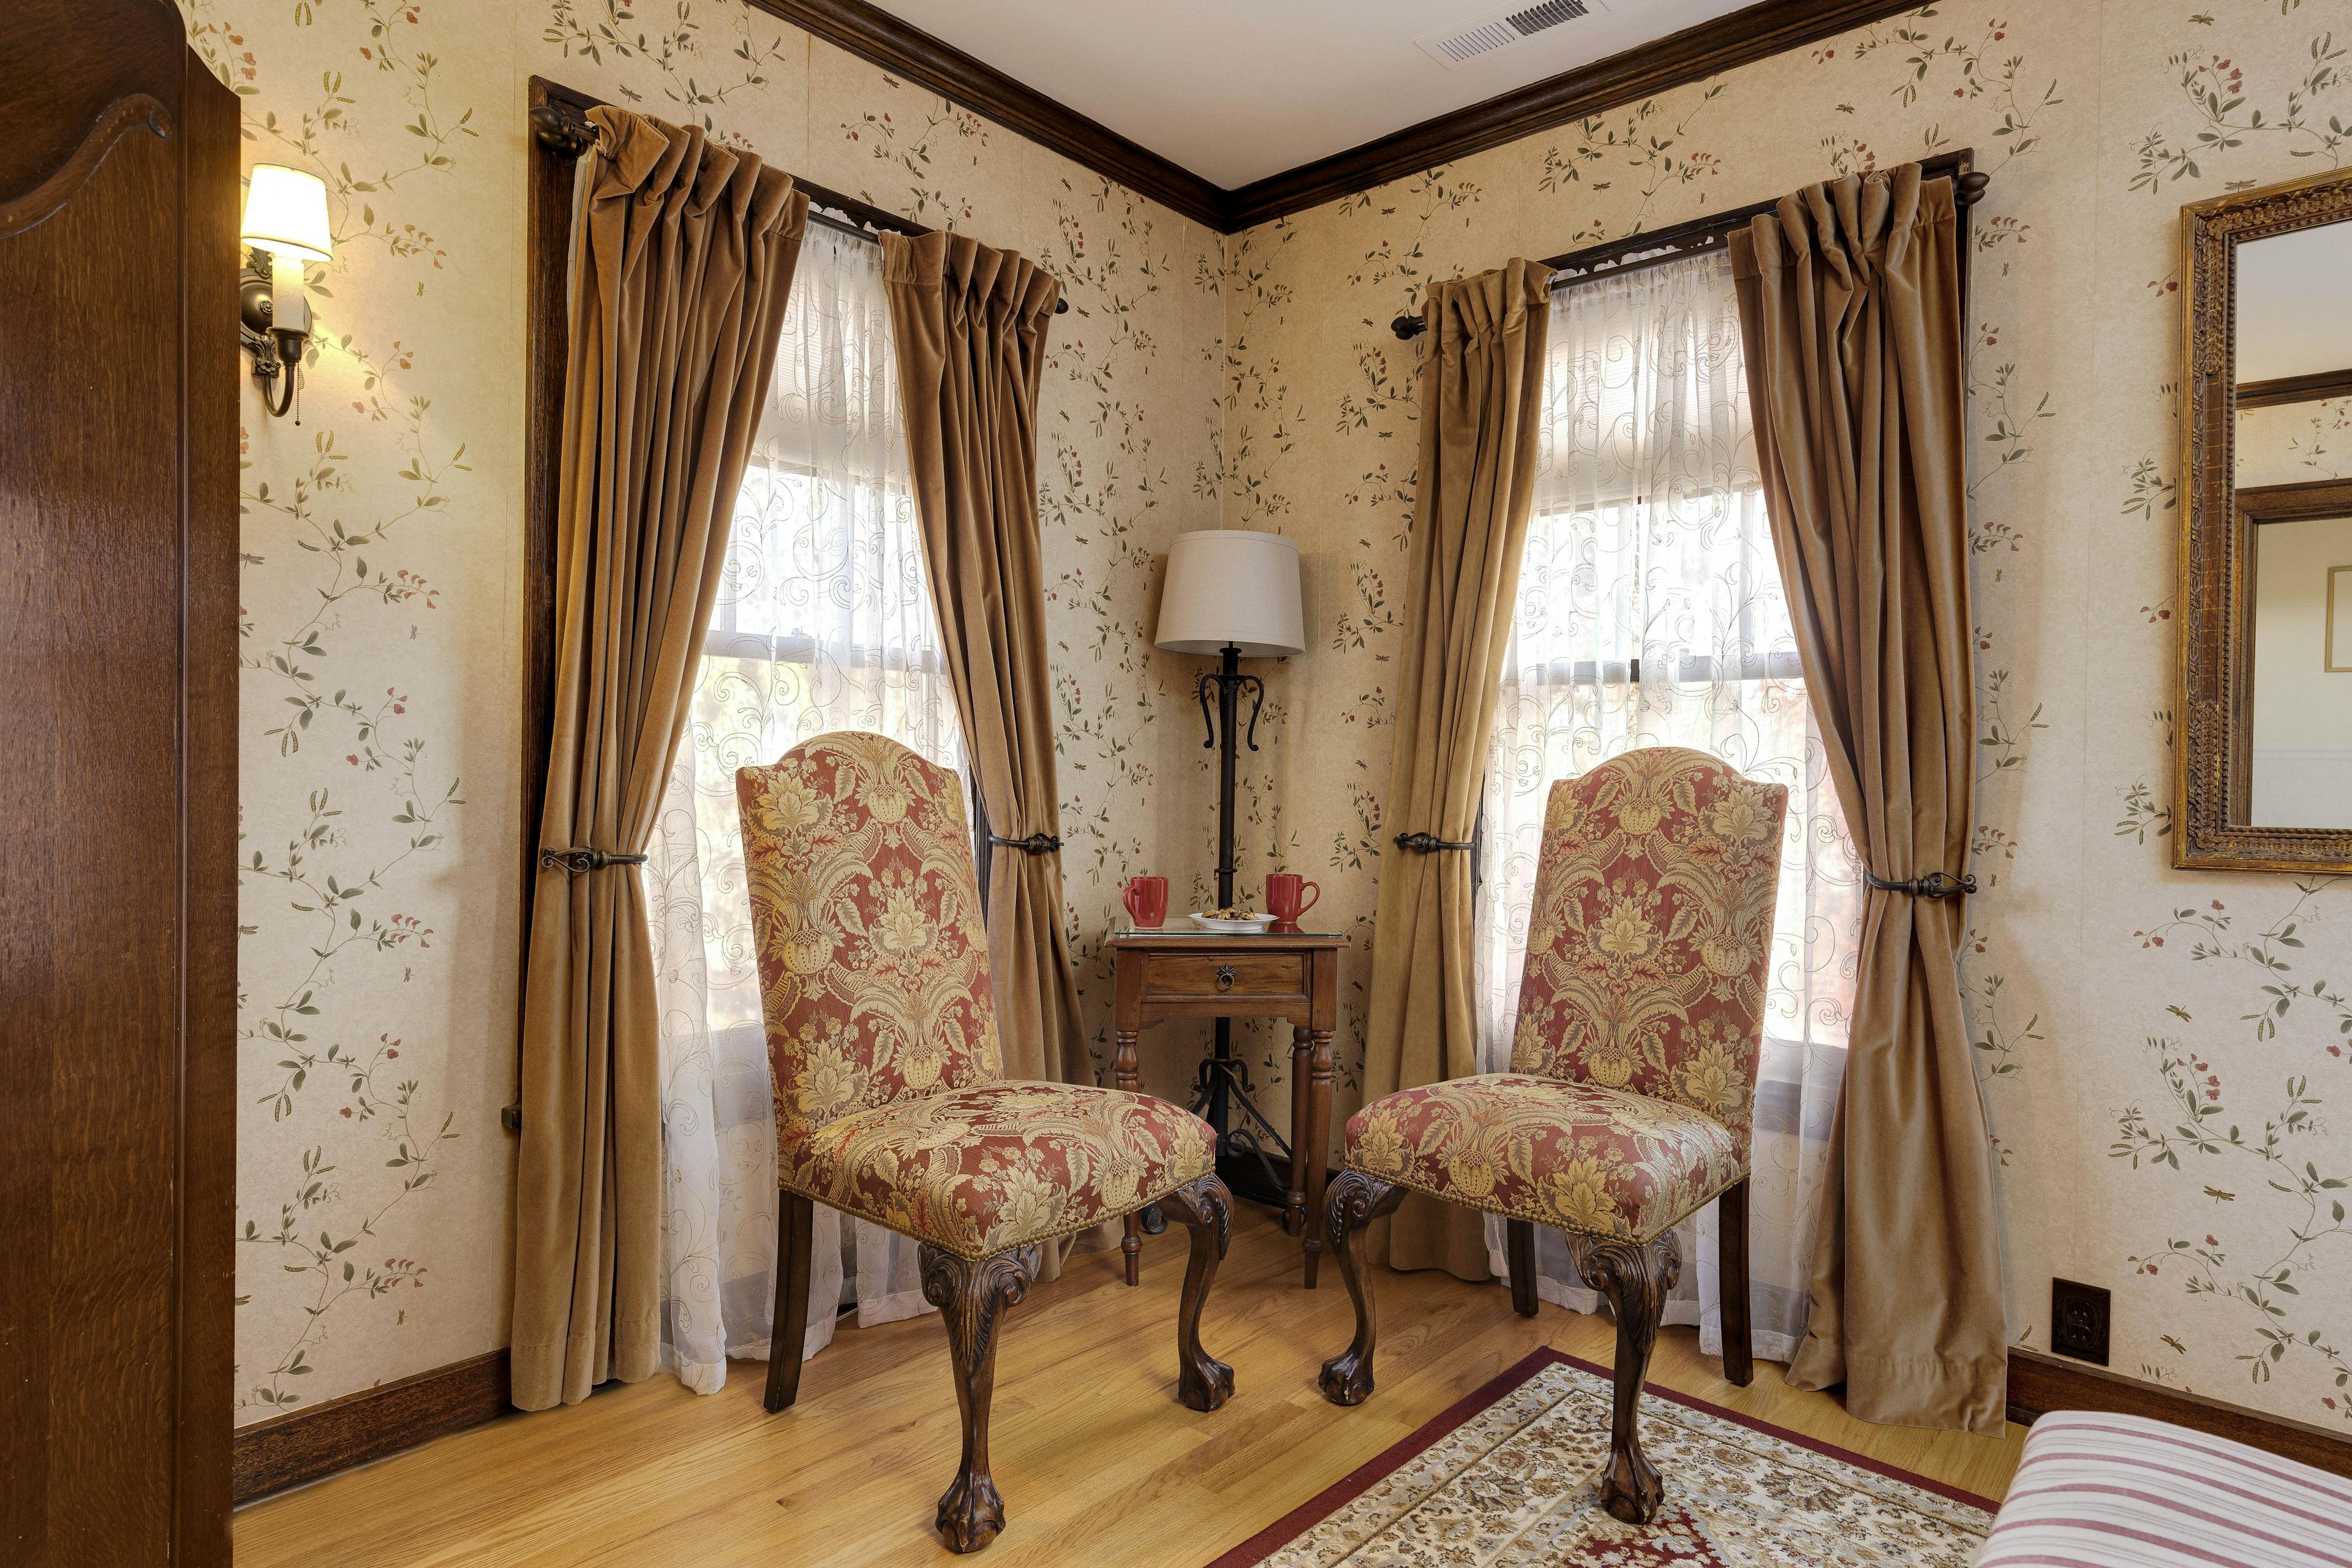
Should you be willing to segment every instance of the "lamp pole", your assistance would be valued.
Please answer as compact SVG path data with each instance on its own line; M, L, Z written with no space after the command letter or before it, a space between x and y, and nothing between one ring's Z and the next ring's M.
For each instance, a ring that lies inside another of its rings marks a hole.
M1220 668L1199 677L1198 696L1210 733L1203 745L1219 748L1219 816L1216 878L1217 909L1233 908L1237 873L1234 816L1239 742L1255 752L1255 726L1263 706L1264 684L1258 677L1239 672L1239 647L1229 642L1222 650ZM1220 1016L1213 1020L1213 1061L1209 1076L1206 1118L1218 1138L1220 1173L1232 1190L1257 1201L1282 1205L1286 1196L1257 1178L1257 1173L1228 1153L1234 1072L1232 1019ZM1255 699L1245 740L1240 733L1239 697L1246 687ZM1216 687L1216 716L1209 719L1210 688Z

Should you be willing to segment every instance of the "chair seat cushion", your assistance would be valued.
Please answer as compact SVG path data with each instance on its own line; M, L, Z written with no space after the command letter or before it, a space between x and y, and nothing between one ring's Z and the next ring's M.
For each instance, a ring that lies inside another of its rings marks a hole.
M2034 1424L1990 1539L1975 1561L1982 1568L2061 1563L2087 1568L2335 1568L2352 1561L2352 1481L2219 1437L2138 1416L2077 1411L2048 1414Z
M1650 1240L1745 1176L1745 1158L1732 1131L1695 1109L1601 1086L1519 1074L1489 1074L1399 1091L1363 1108L1347 1123L1345 1163L1377 1179L1506 1216L1595 1236Z
M781 1184L824 1204L970 1260L1073 1232L1134 1212L1212 1170L1215 1135L1206 1123L1163 1100L1120 1090L1042 1082L998 1082L918 1098L855 1113L779 1143Z

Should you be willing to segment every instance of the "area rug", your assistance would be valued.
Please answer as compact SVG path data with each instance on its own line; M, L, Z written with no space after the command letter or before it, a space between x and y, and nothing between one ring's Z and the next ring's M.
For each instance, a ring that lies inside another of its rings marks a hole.
M1652 1384L1642 1405L1643 1445L1666 1480L1665 1504L1649 1526L1624 1525L1601 1510L1595 1479L1608 1450L1612 1385L1605 1369L1549 1349L1538 1351L1273 1526L1217 1559L1208 1568L1967 1568L1992 1526L1993 1503Z

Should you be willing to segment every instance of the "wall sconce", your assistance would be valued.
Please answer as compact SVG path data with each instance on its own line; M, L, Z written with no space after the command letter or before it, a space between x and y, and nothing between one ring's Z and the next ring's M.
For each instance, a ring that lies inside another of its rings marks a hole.
M264 389L265 402L274 417L287 413L295 393L295 369L303 357L311 328L310 310L302 289L302 264L330 259L331 246L323 182L312 174L278 165L257 163L251 172L240 232L241 242L250 248L241 278L240 302L243 346L254 357L254 374ZM282 371L286 382L273 405L268 397Z

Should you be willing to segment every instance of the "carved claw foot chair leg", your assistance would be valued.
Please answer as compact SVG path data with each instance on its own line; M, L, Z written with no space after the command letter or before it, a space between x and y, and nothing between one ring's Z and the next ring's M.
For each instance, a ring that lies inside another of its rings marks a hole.
M1220 1263L1228 1249L1231 1233L1231 1199L1226 1186L1211 1172L1160 1200L1159 1207L1189 1228L1190 1252L1178 1322L1179 1399L1194 1411L1210 1412L1222 1406L1234 1393L1233 1369L1206 1352L1199 1341L1199 1320Z
M1371 1220L1393 1213L1407 1191L1349 1168L1332 1183L1328 1198L1325 1234L1337 1255L1341 1275L1355 1309L1356 1330L1349 1350L1323 1363L1318 1384L1327 1400L1345 1407L1359 1405L1374 1390L1372 1362L1377 1332L1370 1282L1367 1230Z
M814 1211L813 1201L789 1190L779 1189L778 1289L764 1405L772 1415L791 1407L796 1401L806 1334Z
M1603 1293L1610 1300L1617 1330L1611 1448L1601 1479L1602 1504L1612 1515L1629 1523L1648 1524L1661 1505L1663 1488L1658 1472L1641 1448L1637 1422L1640 1396L1667 1296L1679 1276L1682 1257L1675 1231L1668 1230L1648 1243L1615 1238L1590 1243L1580 1261L1580 1272L1585 1286Z
M938 1504L936 1524L949 1549L961 1554L988 1547L1004 1526L1004 1507L989 1470L988 1432L998 1316L1024 1298L1030 1279L1022 1248L969 1261L925 1244L918 1255L925 1300L940 1310L949 1338L961 1421L962 1453L958 1475Z
M1743 1179L1719 1194L1717 1214L1723 1371L1726 1381L1737 1386L1748 1386L1754 1378L1748 1275L1748 1179Z
M1532 1222L1519 1219L1506 1219L1506 1258L1513 1307L1517 1315L1530 1318L1536 1315L1538 1304L1535 1260L1536 1249L1536 1227Z

